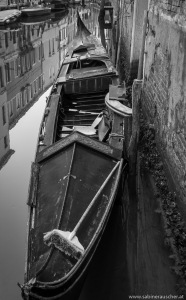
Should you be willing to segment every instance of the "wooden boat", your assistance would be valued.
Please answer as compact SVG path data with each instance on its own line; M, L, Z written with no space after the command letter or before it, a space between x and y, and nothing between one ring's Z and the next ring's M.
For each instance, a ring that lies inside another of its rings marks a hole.
M122 88L119 86L110 85L109 90L109 94L108 92L105 98L105 102L108 108L110 109L117 114L123 117L131 117L132 115L132 108L128 107L127 104L127 98L126 100L125 95L123 92L123 88Z
M114 82L117 77L116 71L112 66L103 48L95 48L94 39L86 28L82 31L79 30L74 47L70 46L69 51L63 63L49 96L40 129L35 161L32 166L28 203L29 207L28 242L26 265L25 283L21 286L23 298L28 300L39 299L53 299L70 300L77 299L90 263L105 229L114 201L118 187L121 174L124 167L122 151L111 146L108 141L108 136L110 128L104 101L110 83ZM74 72L79 68L79 73Z
M51 10L51 8L49 7L45 7L41 5L37 5L39 6L30 7L21 9L21 12L22 16L32 17L37 16L41 16L50 14Z
M7 25L14 22L18 20L18 19L21 15L21 12L20 11L16 9L11 9L13 10L8 10L0 11L0 26L3 25Z
M68 7L68 2L66 1L56 0L54 0L50 2L50 6L52 11L61 11L61 10L63 11L67 9Z
M29 26L30 25L34 25L43 24L47 22L50 22L52 19L51 15L47 14L48 15L37 16L23 17L25 16L21 17L20 22L21 24Z

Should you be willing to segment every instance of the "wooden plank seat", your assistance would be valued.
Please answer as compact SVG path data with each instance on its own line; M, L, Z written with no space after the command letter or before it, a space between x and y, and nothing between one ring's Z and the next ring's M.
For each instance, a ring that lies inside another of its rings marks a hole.
M78 125L79 126L75 125L67 126L62 126L60 133L60 137L63 137L69 134L73 131L77 131L86 135L91 136L98 136L97 133L99 124L100 124L103 118L103 114L102 113L98 115L96 119L94 119L93 123L91 125L85 126L87 125L82 126Z
M77 131L86 135L90 136L94 136L96 133L97 132L96 129L91 126L74 126L74 131Z
M60 133L60 137L64 137L65 134L65 136L67 135L74 131L77 131L86 135L91 136L95 136L97 134L97 130L91 126L73 126L73 128L70 128L66 126L64 126L61 131Z

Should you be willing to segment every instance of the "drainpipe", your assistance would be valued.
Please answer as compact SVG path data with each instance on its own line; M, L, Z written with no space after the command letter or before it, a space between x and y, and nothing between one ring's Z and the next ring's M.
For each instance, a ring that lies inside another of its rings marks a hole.
M144 14L143 24L142 35L142 41L140 53L139 60L138 70L138 74L137 78L138 80L142 80L143 78L143 73L144 57L145 42L146 36L146 32L148 16L148 13L145 9Z

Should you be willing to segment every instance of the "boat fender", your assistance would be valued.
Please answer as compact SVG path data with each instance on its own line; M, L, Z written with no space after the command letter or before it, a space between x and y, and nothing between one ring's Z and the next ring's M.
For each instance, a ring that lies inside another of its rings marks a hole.
M44 135L42 133L39 137L39 141L43 141L44 139Z
M53 86L53 91L56 92L57 92L57 87L55 82Z
M48 116L49 112L50 112L50 108L48 106L45 110L45 114L44 115L45 117Z

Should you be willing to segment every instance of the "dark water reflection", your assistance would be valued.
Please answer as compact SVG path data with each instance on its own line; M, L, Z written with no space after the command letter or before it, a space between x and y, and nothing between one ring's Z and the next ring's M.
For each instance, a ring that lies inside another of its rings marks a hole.
M21 300L20 291L17 286L17 282L23 283L25 254L26 248L27 206L26 207L31 164L34 159L34 155L39 127L50 86L53 82L66 52L66 46L74 37L76 30L76 9L70 8L64 13L54 13L48 18L22 20L11 27L0 28L0 300ZM111 286L114 277L120 280L123 275L124 266L119 261L115 264L111 263L111 258L114 254L114 248L105 252L104 247L108 248L110 236L106 233L106 240L98 251L100 255L96 256L94 264L97 268L93 268L88 277L80 299L114 299L115 292L109 293L107 285ZM96 3L91 3L83 7L78 7L81 16L89 30L99 38L100 32L98 18L100 6ZM116 207L111 218L112 235L115 236L117 230L121 230L121 224L114 222L114 228L112 222L120 216L120 207ZM106 288L107 293L106 297L103 296ZM116 287L115 291L119 288L115 280ZM102 265L102 271L98 268ZM108 277L109 272L112 276ZM105 280L101 283L104 276ZM119 276L115 276L117 272Z
M47 91L31 109L27 113L10 132L11 148L15 149L15 152L5 166L1 169L0 174L0 239L1 243L0 254L0 299L5 300L21 299L20 295L20 291L17 286L17 282L23 282L24 270L24 264L26 244L27 211L26 201L28 192L28 187L30 175L30 165L34 158L35 149L40 121L46 104L46 96L50 93Z

